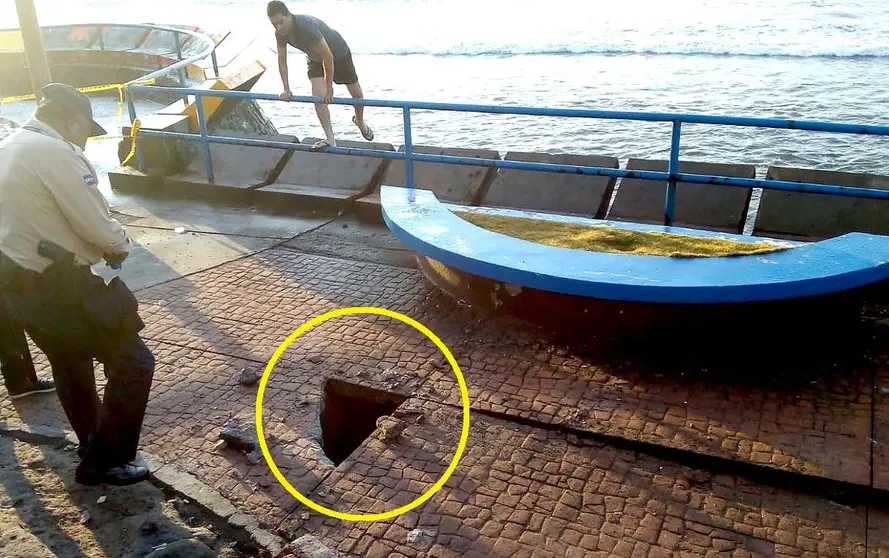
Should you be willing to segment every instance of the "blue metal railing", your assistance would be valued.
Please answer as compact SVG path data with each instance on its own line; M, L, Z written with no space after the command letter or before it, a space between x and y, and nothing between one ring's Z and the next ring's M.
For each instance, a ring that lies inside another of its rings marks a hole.
M889 136L889 127L812 121L659 113L608 111L503 106L342 98L334 100L331 104L402 109L404 125L404 152L337 147L324 149L325 153L366 156L405 161L405 187L414 188L414 162L423 162L467 165L521 170L632 178L667 182L664 210L665 221L667 225L674 223L676 186L678 182L722 185L745 188L758 188L871 199L889 200L889 191L836 185L742 178L679 172L681 123L720 125L801 130L863 135ZM616 169L602 167L483 159L413 153L411 110L423 110L597 119L626 120L672 123L671 148L667 172ZM195 97L200 128L200 135L140 129L139 135L201 142L203 146L205 169L208 180L214 181L209 143L278 148L296 151L312 151L313 146L292 143L209 135L204 115L202 98L206 96L228 98L278 101L278 95L247 92L134 85L128 88L132 91L163 91ZM291 102L320 103L319 97L298 96L291 98ZM129 95L131 121L135 119L133 95Z

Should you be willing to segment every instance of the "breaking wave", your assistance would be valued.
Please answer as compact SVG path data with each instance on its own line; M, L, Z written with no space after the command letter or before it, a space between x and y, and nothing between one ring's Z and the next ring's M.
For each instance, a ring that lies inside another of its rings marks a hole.
M761 57L804 58L876 58L889 57L889 47L852 47L844 49L818 48L802 48L798 45L792 45L772 47L757 47L737 48L718 46L674 46L668 45L639 47L611 45L580 45L527 46L516 45L502 46L474 45L449 46L440 48L430 47L354 48L355 53L373 55L405 55L458 56L581 55L589 54L610 55L650 55Z

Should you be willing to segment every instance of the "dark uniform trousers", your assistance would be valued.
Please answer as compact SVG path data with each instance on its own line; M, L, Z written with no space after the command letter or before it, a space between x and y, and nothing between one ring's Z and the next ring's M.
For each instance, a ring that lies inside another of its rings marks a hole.
M103 470L135 460L155 367L154 356L137 333L144 327L138 316L136 299L118 278L107 284L87 267L70 265L64 268L54 264L41 274L25 270L0 253L0 287L5 304L13 319L19 321L50 362L57 392L68 419L86 453L82 463L90 468ZM102 402L96 390L93 358L103 363L107 382Z
M36 384L38 378L36 372L22 325L10 315L1 296L0 298L0 369L7 389L10 393L22 390L30 385Z

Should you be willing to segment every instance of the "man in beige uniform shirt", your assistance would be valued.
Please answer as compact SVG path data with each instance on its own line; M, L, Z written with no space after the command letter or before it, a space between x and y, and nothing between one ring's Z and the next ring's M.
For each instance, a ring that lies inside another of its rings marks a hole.
M47 393L55 390L52 380L38 377L33 362L27 340L22 326L10 316L0 296L0 369L8 395L12 399L17 399L39 393ZM0 113L0 141L8 135L18 126L6 121Z
M83 153L88 137L106 133L93 119L89 98L66 84L51 84L42 89L35 116L0 144L0 286L6 307L49 359L60 401L79 440L81 461L74 476L79 484L130 484L148 478L148 468L136 461L139 438L154 371L154 357L138 334L144 325L139 318L136 299L117 277L108 284L89 267L105 259L110 266L124 261L132 243L119 223L110 216L108 204L98 189L96 172ZM103 362L107 383L103 401L98 400L92 359Z

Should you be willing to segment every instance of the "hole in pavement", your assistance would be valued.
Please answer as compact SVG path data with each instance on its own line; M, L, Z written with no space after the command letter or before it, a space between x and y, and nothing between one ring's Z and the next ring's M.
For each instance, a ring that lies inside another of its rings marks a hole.
M331 461L338 466L362 444L376 429L376 422L379 417L392 414L407 398L402 396L334 379L328 379L324 386L320 415L322 449Z

